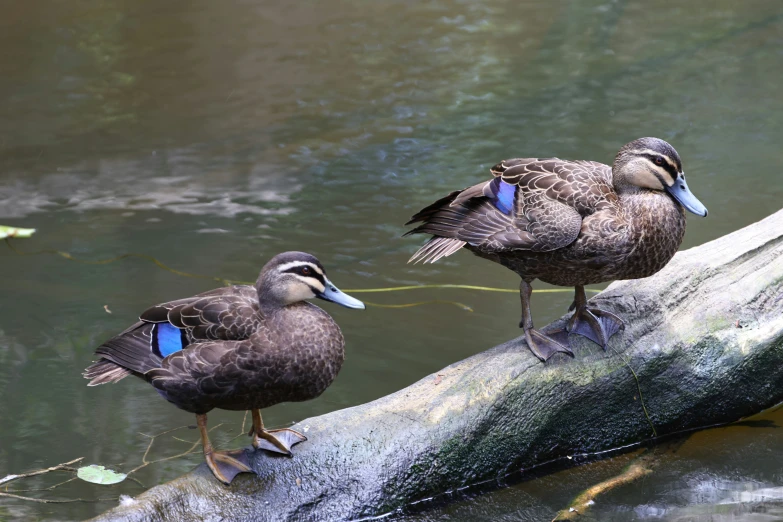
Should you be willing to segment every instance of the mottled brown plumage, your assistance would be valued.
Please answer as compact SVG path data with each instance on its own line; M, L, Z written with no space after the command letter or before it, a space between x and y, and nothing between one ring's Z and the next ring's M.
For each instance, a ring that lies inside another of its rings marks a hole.
M569 325L570 330L587 336L605 347L607 339L621 326L620 319L597 309L587 309L583 286L611 280L646 277L660 270L672 257L682 242L686 224L683 204L694 213L706 216L706 210L687 188L678 154L667 142L654 138L642 138L625 145L618 154L612 167L596 162L530 158L505 160L491 169L494 179L450 194L418 212L408 223L422 223L407 234L426 233L434 236L412 256L411 261L434 262L464 247L481 257L494 261L516 272L522 279L523 327L532 350L544 360L557 351L571 353L569 349L533 330L529 312L529 285L535 278L559 286L575 286L577 311Z
M149 369L143 375L165 398L180 408L197 414L206 413L212 409L240 410L261 409L282 402L304 401L318 397L332 382L341 368L344 358L344 340L338 325L321 308L306 302L300 302L272 311L266 316L256 313L252 320L257 322L255 330L242 340L197 342L163 359L158 367Z
M363 308L363 304L339 291L326 277L323 267L315 257L301 252L288 252L274 257L262 270L255 286L234 286L217 289L192 297L155 305L142 313L138 322L100 346L95 352L101 358L84 372L92 385L116 382L131 374L144 378L167 400L182 409L196 414L201 428L207 462L217 478L228 484L237 473L250 470L241 453L219 453L212 450L206 434L206 413L215 408L231 410L253 410L253 446L290 455L290 446L307 438L292 430L265 430L258 410L282 402L309 400L320 395L334 380L344 360L344 339L338 326L326 312L303 299L317 297L353 308Z

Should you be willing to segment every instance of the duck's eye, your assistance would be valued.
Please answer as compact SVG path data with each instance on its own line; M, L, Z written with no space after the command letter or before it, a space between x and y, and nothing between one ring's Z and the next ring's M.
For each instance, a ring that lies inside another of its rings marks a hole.
M661 166L663 163L663 159L660 157L656 157L654 161L656 165Z
M309 267L306 266L301 269L301 274L305 276L307 276L311 275L312 271L313 270Z

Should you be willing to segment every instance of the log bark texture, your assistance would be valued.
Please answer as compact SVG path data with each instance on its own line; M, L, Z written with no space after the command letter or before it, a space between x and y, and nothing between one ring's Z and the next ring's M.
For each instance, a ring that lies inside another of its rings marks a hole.
M646 441L657 436L731 422L783 401L783 210L762 221L701 246L678 253L664 270L647 279L616 282L591 301L623 317L627 328L613 338L606 353L588 341L571 335L576 360L560 355L543 365L530 353L521 337L449 366L400 391L373 402L302 421L293 428L305 431L310 441L296 446L294 458L279 458L261 451L254 455L258 476L240 475L229 488L216 482L204 465L179 478L141 494L133 504L117 507L94 519L102 521L229 520L328 520L355 519L388 513L424 499L482 482L499 480L510 473L576 454L598 452ZM562 327L562 318L544 330Z

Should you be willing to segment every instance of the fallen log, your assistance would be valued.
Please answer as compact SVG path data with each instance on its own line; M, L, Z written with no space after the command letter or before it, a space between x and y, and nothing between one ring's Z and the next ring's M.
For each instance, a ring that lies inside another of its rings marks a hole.
M606 353L588 341L571 335L577 359L560 356L543 365L525 346L521 337L456 363L404 389L373 402L302 421L293 428L307 433L310 441L298 445L293 459L261 452L254 453L254 466L259 476L241 475L227 488L216 481L204 465L175 480L156 487L94 519L99 521L228 520L320 520L353 519L379 515L474 484L501 480L505 475L577 454L599 452L643 442L669 434L734 421L783 401L783 210L762 221L701 246L678 253L667 267L650 278L615 283L593 299L600 307L624 317L627 329L613 337ZM544 330L562 328L563 318Z

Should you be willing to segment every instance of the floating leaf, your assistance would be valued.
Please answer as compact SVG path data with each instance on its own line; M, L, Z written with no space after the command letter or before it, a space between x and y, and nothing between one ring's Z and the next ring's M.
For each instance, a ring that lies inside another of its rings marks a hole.
M97 465L91 465L78 468L77 473L78 478L91 483L106 485L122 482L127 476L126 474L120 473L107 469L103 466Z
M20 238L29 238L37 229L28 229L5 226L0 225L0 239L3 239L11 237Z

